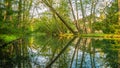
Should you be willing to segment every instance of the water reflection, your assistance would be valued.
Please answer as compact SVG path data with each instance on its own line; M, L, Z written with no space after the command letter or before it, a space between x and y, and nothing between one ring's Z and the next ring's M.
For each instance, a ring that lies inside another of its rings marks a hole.
M120 40L104 39L86 38L82 38L74 37L70 39L61 39L52 37L40 36L32 36L32 37L21 39L9 44L5 47L0 49L0 68L119 68L120 58Z
M23 68L27 67L30 68L31 64L30 65L29 55L28 57L29 51L28 53L26 42L22 39L18 39L20 40L17 40L7 45L6 47L0 48L0 68L17 68L15 67L20 68L25 67Z

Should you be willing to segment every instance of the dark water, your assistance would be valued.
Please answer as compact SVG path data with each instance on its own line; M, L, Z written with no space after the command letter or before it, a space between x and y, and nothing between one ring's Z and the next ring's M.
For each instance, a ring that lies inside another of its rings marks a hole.
M33 37L26 38L18 40L10 44L3 48L0 48L0 68L120 68L120 64L119 66L120 60L120 40L112 39L91 38L84 38L74 37L69 39L63 38L59 38L40 36L36 36L38 37L33 36Z

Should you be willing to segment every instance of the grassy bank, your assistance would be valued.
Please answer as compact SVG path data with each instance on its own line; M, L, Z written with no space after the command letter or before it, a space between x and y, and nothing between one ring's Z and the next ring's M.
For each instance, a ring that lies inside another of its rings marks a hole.
M10 35L4 34L0 34L0 39L2 42L3 43L7 43L16 39L19 38L17 35Z
M118 34L79 34L79 36L84 37L96 37L109 38L120 38L120 35Z
M74 37L72 36L85 37L90 37L103 38L120 38L120 35L118 34L81 34L75 35L68 33L64 33L66 34L59 34L59 37L70 38ZM21 36L17 35L10 35L4 34L0 34L0 40L1 40L5 43L12 41L19 38ZM38 33L37 35L46 35L43 33L38 34L40 33ZM37 34L33 34L35 35Z
M83 37L90 37L103 38L120 38L120 35L118 34L79 34L75 35L68 33L64 33L66 34L59 34L60 37L70 37L74 36Z

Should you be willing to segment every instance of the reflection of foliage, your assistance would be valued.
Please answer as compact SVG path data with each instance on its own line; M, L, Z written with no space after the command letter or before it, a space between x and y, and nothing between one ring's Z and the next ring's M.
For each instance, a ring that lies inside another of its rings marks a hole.
M106 60L109 61L108 65L109 65L113 68L117 68L118 66L118 60L119 62L118 58L119 58L120 58L120 57L118 57L119 54L118 55L118 51L120 47L117 47L115 46L119 44L116 44L116 41L110 40L106 41L108 40L105 41L107 45L106 46L104 49L104 52L107 53ZM113 61L113 59L114 59L114 60Z
M115 40L107 40L103 39L105 40L95 40L92 42L96 42L92 45L95 47L103 49L102 50L106 55L105 61L109 63L106 63L106 65L111 66L113 68L117 68L118 66L118 60L119 62L118 58L120 58L120 57L118 57L119 54L118 53L120 46L118 44L119 41Z
M119 41L115 40L109 40L103 39L104 40L95 39L88 39L84 38L79 40L77 37L74 42L75 43L70 42L70 39L60 39L57 37L47 36L49 35L43 36L39 35L35 35L34 37L33 35L32 46L33 44L36 48L35 50L39 51L38 52L35 56L30 57L30 58L34 57L38 57L43 56L41 57L46 58L49 60L44 63L47 64L46 62L50 62L60 53L59 58L53 63L52 67L56 66L62 68L67 68L72 64L71 66L74 67L75 64L77 68L78 67L88 67L94 64L93 68L99 66L99 64L103 64L103 65L103 66L107 65L107 67L117 68L118 66L118 59L119 61L118 52L120 47L119 45ZM7 47L6 48L4 51L0 51L1 56L2 55L4 54L6 55L8 59L12 60L14 61L11 61L13 64L20 65L18 64L24 62L20 60L28 60L23 63L28 63L30 67L29 60L28 62L29 57L27 47L26 45L30 45L28 41L29 41L30 37L29 39L25 39L21 42L19 41L14 43L14 47L13 44L11 44ZM103 53L104 51L104 56L100 54L101 53ZM99 52L98 52L100 48L102 52ZM65 51L61 50L65 48L66 47ZM25 54L20 54L23 52ZM2 58L5 56L1 57L0 55L0 58ZM62 51L64 52L61 53L61 51ZM68 43L68 41L69 42L69 46ZM68 47L65 46L68 45ZM14 48L14 50L11 49ZM97 54L99 53L99 55ZM104 64L102 63L106 63ZM98 48L98 51L97 50ZM1 53L2 52L4 53ZM25 55L26 54L28 55Z
M7 46L3 48L0 48L0 55L3 55L1 56L0 57L0 67L5 68L9 68L10 67L14 68L15 66L14 65L21 67L19 66L21 66L25 68L27 66L21 64L27 64L28 67L32 65L29 63L29 57L27 48L26 44L27 46L28 42L22 39L19 40L17 40L9 44L7 44Z
M67 39L65 40L66 39L61 39L61 40L57 37L49 36L45 35L47 36L36 36L34 39L36 44L39 44L41 46L46 44L47 42L49 45L58 46L62 44L66 44L65 43L70 40Z
M37 36L34 38L34 42L35 46L40 48L41 50L40 51L44 52L42 51L47 52L49 50L51 50L53 53L58 52L60 51L69 40L67 39L59 39L58 37L46 36Z
M49 57L50 62L49 60L50 63L51 61L52 60L60 53L63 48L67 45L68 47L70 44L70 42L69 45L68 45L67 44L69 40L70 41L70 39L68 40L69 39L59 39L58 37L46 36L36 36L34 37L34 41L33 45L34 43L36 48L37 46L36 50L40 53L38 55L45 57ZM61 65L59 67L65 68L68 67L68 62L70 61L66 60L70 58L68 56L69 52L68 54L69 48L68 48L63 52L62 53L59 57L55 62L55 66L57 64ZM54 68L54 63L53 66Z

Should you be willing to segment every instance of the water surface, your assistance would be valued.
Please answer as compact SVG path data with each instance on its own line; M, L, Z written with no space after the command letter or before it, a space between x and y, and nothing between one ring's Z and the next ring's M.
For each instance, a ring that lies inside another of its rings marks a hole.
M75 37L67 39L65 38L52 37L44 36L31 36L31 37L18 40L14 42L9 44L5 47L0 49L0 68L118 68L120 67L119 62L120 64L120 40L111 39L93 38L85 38Z

